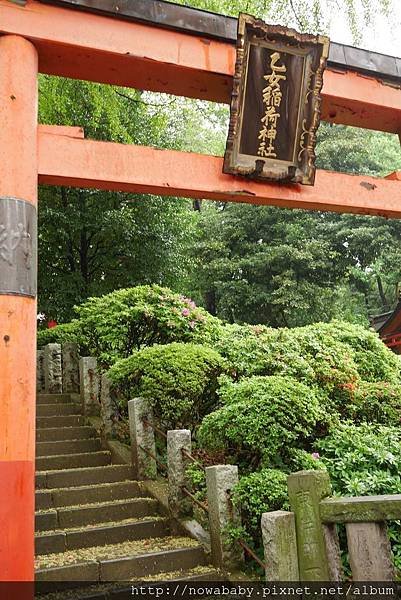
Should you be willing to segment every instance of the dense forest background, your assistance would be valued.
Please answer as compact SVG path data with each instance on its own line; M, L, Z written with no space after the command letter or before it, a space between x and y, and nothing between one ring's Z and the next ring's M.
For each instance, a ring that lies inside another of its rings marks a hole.
M191 297L213 314L230 322L264 323L273 326L294 326L338 318L368 324L368 316L390 310L398 297L401 278L401 224L397 220L234 204L54 187L42 187L40 191L39 230L39 309L48 318L63 322L72 319L74 306L90 296L98 296L118 288L157 282ZM229 107L212 103L46 76L40 76L40 122L45 123L83 126L89 138L147 145L220 155L224 153ZM343 10L357 39L364 22L368 22L378 10L386 11L387 1L362 0L363 11L358 11L359 0L222 0L186 0L185 4L234 15L241 11L313 32L326 32L330 10ZM397 136L322 123L318 133L317 166L324 169L381 176L401 168L400 144Z

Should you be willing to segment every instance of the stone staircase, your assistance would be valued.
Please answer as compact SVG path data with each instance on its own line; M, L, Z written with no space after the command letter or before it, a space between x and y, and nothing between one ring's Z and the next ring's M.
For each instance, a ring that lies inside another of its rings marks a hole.
M36 560L36 578L37 582L69 582L73 585L95 582L139 581L145 578L164 579L200 579L217 580L220 576L208 564L208 557L200 544L189 537L172 535L169 518L164 515L158 502L147 493L142 483L133 480L130 465L112 464L111 453L103 449L96 430L88 424L80 409L67 394L38 394L37 399L37 430L35 542ZM58 586L54 583L49 588Z

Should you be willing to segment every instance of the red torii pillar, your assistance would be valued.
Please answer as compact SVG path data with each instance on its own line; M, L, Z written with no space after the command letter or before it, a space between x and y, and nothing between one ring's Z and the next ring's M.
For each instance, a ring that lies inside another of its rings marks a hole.
M0 363L1 367L0 392L0 581L34 581L34 510L36 359L36 237L37 171L37 84L38 64L37 53L32 43L20 36L8 35L0 37ZM28 586L28 594L20 591L19 598L32 594Z

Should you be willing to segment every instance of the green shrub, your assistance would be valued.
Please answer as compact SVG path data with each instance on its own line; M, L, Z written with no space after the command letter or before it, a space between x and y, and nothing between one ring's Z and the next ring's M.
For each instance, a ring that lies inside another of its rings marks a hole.
M353 352L353 359L357 367L360 378L369 382L378 382L385 381L395 383L401 383L401 361L398 355L391 351L380 339L377 333L370 329L367 329L362 326L340 321L333 321L330 323L322 323L318 324L319 329L328 335L352 348Z
M165 345L156 345L139 351L128 358L117 361L108 372L110 378L115 388L126 400L135 396L139 396L149 399L154 409L157 418L164 423L165 427L173 428L185 426L192 427L208 412L216 407L217 399L216 393L218 376L224 371L224 360L216 351L200 345L179 343L172 343Z
M366 407L372 416L376 413L381 421L389 412L378 408L381 398L395 402L398 395L398 386L401 382L400 373L401 360L387 348L375 333L360 326L336 321L331 323L322 323L291 329L271 329L264 327L229 325L223 327L216 347L227 360L232 378L236 380L251 375L279 375L292 378L320 390L320 398L326 411L334 417L337 413L344 418L356 415L357 407L363 405L362 396L366 397ZM386 388L382 393L377 395L376 408L373 407L375 390L379 392L382 387ZM373 385L369 388L361 382L365 381ZM355 404L351 413L349 409L354 402Z
M291 378L278 376L264 377L255 376L236 383L227 383L219 392L222 400L225 405L204 418L198 433L200 443L208 449L224 449L231 458L249 470L256 470L260 464L273 466L279 463L288 445L298 443L311 435L317 422L322 416L317 398L313 390Z
M350 495L359 495L401 493L401 428L365 423L358 425L351 422L346 422L337 425L328 436L316 442L315 446L320 455L320 459L327 467L335 491L341 494Z
M286 469L290 472L295 472L303 470L326 470L326 466L320 458L319 452L313 452L298 448L289 448L286 457Z
M347 407L346 416L356 423L360 422L381 423L387 425L399 425L401 420L401 384L394 384L386 382L370 382L360 381L354 388L350 397L350 402Z
M280 510L289 510L287 487L287 475L280 470L267 468L246 476L241 477L239 482L235 487L233 497L233 501L236 506L240 507L243 522L246 526L247 533L252 536L257 545L260 538L260 525L261 515L265 512Z
M326 466L329 473L333 489L335 494L344 496L401 494L401 429L397 427L390 427L381 425L364 423L359 425L349 422L338 425L327 437L316 442L316 448L320 455L320 459ZM389 532L396 568L401 571L401 525L399 521L390 522Z
M118 359L128 357L135 351L151 345L175 342L211 343L217 337L221 322L201 308L196 307L192 300L156 285L121 289L101 297L91 298L76 309L82 324L83 330L89 341L91 353L99 358L102 364L109 365Z
M229 362L231 377L236 380L243 376L248 376L265 373L266 355L269 350L267 340L269 335L273 335L275 330L264 326L258 326L231 324L225 324L221 329L215 347Z
M86 348L86 341L83 335L80 322L78 320L74 320L69 323L57 325L56 327L38 330L37 335L37 346L40 348L50 343L57 343L62 344L68 342L73 342L78 344L82 349Z

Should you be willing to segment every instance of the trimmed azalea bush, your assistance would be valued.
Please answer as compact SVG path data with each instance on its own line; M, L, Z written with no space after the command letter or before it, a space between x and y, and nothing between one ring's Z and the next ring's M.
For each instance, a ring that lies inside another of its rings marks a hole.
M106 295L89 299L76 309L81 322L83 331L88 340L91 354L98 357L102 365L110 365L120 358L124 358L145 347L157 344L166 344L174 342L212 343L218 336L221 325L219 320L213 317L203 309L196 306L192 300L157 285L148 285L118 290Z
M293 378L311 387L319 390L320 399L327 413L335 417L348 418L356 414L357 405L350 412L351 404L362 404L362 397L366 395L367 409L369 402L374 401L375 390L379 391L381 386L386 390L375 398L378 404L381 396L388 398L398 395L398 386L401 382L400 371L401 360L389 350L374 332L357 325L336 321L328 324L322 323L291 329L270 329L266 327L227 325L223 327L215 347L227 359L230 374L234 380L253 375L277 375ZM370 394L364 382L371 383Z
M221 329L215 347L224 357L226 357L230 367L230 374L233 379L237 380L242 377L266 373L266 356L269 351L268 341L270 336L274 335L275 330L264 326L258 326L231 324L225 324Z
M356 423L364 422L379 423L386 425L400 425L401 419L401 384L384 382L372 382L360 381L357 385L350 390L350 401L347 405L346 410L346 416Z
M78 344L83 351L87 347L85 339L83 335L81 325L78 320L74 320L68 323L56 325L56 327L38 330L37 335L37 346L40 348L50 343L57 343L62 344L68 342L73 342Z
M246 523L246 531L253 539L257 545L261 538L260 525L261 517L263 513L277 510L289 510L287 486L287 475L282 470L266 468L242 477L239 482L235 487L233 497L233 501L241 510L243 523Z
M107 373L118 395L126 401L136 396L147 398L153 407L157 419L163 423L164 427L172 429L187 426L192 429L195 423L199 423L203 416L214 409L217 403L218 378L224 372L225 363L221 356L214 350L204 346L194 344L173 343L165 345L156 345L140 350L128 358L117 361Z
M199 442L207 449L224 449L230 458L249 471L258 469L260 465L273 466L280 463L287 447L302 442L310 437L314 431L318 421L324 419L317 396L313 389L288 377L275 376L267 377L254 376L236 383L226 382L219 392L224 405L204 418L198 433Z
M331 336L341 342L352 348L353 352L353 359L357 367L358 373L361 379L370 382L378 382L385 381L395 383L401 383L401 361L398 355L391 351L380 339L377 333L371 329L367 329L362 326L336 320L329 323L320 323L311 327L317 327L324 333Z

